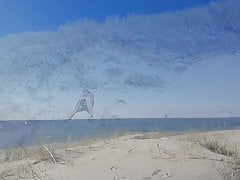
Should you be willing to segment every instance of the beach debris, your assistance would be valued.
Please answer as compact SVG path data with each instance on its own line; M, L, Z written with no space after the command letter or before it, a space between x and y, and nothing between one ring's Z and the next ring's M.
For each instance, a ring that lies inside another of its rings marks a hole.
M134 151L131 149L127 152L130 153Z
M219 159L212 158L208 158L204 156L201 156L189 155L189 157L187 158L192 159L199 159L206 160L204 159L208 160L217 161L221 162L225 160L223 158Z
M112 144L108 142L104 139L103 140L104 144L108 145L112 145Z
M65 159L62 154L56 154L55 151L56 151L55 146L51 145L42 144L40 147L35 150L34 154L35 154L37 158L37 162L36 160L35 164L41 163L39 162L47 161L58 164L65 164L67 163Z
M114 170L118 170L118 167L115 167L113 166L109 169Z
M47 146L43 144L43 146L47 151L50 155L54 162L54 163L58 163L57 162L53 154L48 148Z
M165 173L164 175L160 176L160 179L162 180L168 178L172 177L171 176L171 174L169 173Z
M4 180L8 177L15 176L15 174L10 170L6 170L8 171L4 171L0 173L0 179L3 180Z
M141 153L141 152L133 149L131 149L127 151L129 152L127 153Z
M126 155L124 156L127 157L131 155L138 154L142 154L144 153L138 150L132 149L131 149L129 150L128 150Z
M171 177L170 173L166 172L168 173L162 173L162 170L158 169L154 171L153 170L152 176L148 176L143 178L142 180L147 180L156 179L156 178L161 180Z
M154 139L167 139L165 140L170 139L167 137L171 135L169 133L161 132L151 132L153 133L148 132L150 133L145 133L141 135L137 135L132 138L135 139L143 140Z
M161 171L162 170L159 169L155 170L152 174L152 176L154 176L158 175Z
M164 148L159 145L161 144L157 144L158 152L159 152L159 156L153 157L153 159L160 159L158 158L163 159L175 159L175 154L169 152ZM165 157L162 156L165 155Z
M114 176L113 180L129 180L129 178L124 176L122 177L120 177Z
M135 136L133 139L143 140L150 139L150 138L143 135L138 135L140 136Z

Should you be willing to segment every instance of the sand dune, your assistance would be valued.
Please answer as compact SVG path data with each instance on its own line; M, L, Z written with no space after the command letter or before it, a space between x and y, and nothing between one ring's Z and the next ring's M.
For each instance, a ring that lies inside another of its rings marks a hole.
M234 167L229 163L233 161L233 154L230 154L230 147L235 147L240 136L240 129L233 131L221 131L197 134L173 135L162 133L134 134L125 135L120 137L114 137L107 139L101 139L82 142L71 142L63 144L59 144L54 146L46 145L53 155L57 163L54 163L52 157L47 157L43 148L37 147L29 147L23 150L21 148L12 150L1 150L1 155L0 178L5 179L50 179L77 180L81 179L88 180L140 180L153 180L157 179L182 180L221 180L229 178ZM217 141L225 142L224 147L229 147L229 155L222 151L226 155L221 155L216 152L211 152L203 143L213 142ZM28 157L17 158L16 154L20 154L26 152ZM46 156L43 160L44 152ZM13 157L15 153L15 160Z

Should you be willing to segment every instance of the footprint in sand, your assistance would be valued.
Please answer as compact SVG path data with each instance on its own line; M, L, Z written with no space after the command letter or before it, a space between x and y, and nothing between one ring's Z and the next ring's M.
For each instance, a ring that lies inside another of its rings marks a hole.
M168 173L162 174L158 174L162 171L159 169L158 169L154 171L153 172L151 177L145 177L141 180L152 180L156 178L162 180L170 177L172 176Z

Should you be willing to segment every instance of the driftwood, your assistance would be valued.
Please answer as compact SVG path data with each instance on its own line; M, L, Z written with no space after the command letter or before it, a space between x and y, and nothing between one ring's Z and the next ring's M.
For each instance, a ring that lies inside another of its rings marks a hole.
M196 156L192 155L187 158L192 159L196 159L209 160L222 162L223 160L224 162L223 158L219 159L212 158L208 158L203 156Z
M47 146L43 144L44 149L45 148L52 158L55 164L56 163L57 163L56 159L55 158L51 152L47 147Z
M155 157L152 158L155 159L159 159L157 158L164 159L175 159L175 154L169 152L158 144L157 143L158 153L159 151L159 156ZM169 156L165 158L160 156L163 154L165 154Z

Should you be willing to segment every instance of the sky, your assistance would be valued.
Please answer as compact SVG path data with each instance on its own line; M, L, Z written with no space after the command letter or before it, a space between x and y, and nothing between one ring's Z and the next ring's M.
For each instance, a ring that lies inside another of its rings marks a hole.
M57 33L46 33L18 35L0 40L0 97L0 119L66 119L81 95L82 90L86 88L92 91L95 97L94 118L113 117L164 117L167 113L169 117L206 117L229 116L240 116L240 102L238 77L240 77L239 31L232 31L238 28L239 6L239 1L227 1L223 3L215 3L205 8L196 8L192 10L168 15L150 16L143 18L143 16L135 16L122 21L109 21L106 27L95 23L85 25L67 26ZM102 23L106 17L111 16L123 17L129 14L148 14L179 10L208 3L208 1L186 0L105 0L104 3L96 0L81 1L71 0L66 1L48 0L0 0L0 36L27 31L55 30L67 22L73 22L86 17ZM87 118L88 114L79 113L78 118ZM122 99L125 103L118 103ZM190 27L188 22L193 23Z
M105 18L109 16L114 16L123 17L129 14L154 14L163 12L168 11L174 11L195 6L202 5L209 3L212 0L1 0L0 9L0 37L2 37L11 34L24 32L29 31L54 30L60 26L66 23L72 22L86 18L93 19L99 22L104 22Z

